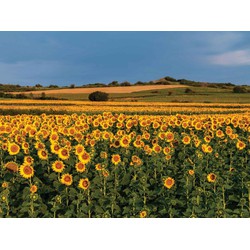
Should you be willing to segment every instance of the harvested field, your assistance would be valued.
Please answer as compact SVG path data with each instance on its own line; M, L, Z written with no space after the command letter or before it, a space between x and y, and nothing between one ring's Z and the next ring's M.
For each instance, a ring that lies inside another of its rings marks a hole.
M107 87L87 88L71 88L61 89L43 90L23 92L25 94L29 94L31 93L36 94L40 94L43 92L47 94L75 94L84 93L86 94L91 93L95 91L100 91L108 93L128 93L151 90L164 89L166 89L179 88L188 87L184 85L151 85L149 86L134 86L114 87ZM12 92L13 94L17 94L19 92Z

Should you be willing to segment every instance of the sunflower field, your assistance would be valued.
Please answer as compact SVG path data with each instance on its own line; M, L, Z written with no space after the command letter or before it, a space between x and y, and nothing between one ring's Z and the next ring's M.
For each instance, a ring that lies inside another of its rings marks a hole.
M0 116L0 217L79 218L131 218L142 217L160 218L219 217L250 217L250 162L249 158L250 128L250 118L248 113L227 114L165 115L137 115L109 112L105 112L101 114L43 115L30 115Z

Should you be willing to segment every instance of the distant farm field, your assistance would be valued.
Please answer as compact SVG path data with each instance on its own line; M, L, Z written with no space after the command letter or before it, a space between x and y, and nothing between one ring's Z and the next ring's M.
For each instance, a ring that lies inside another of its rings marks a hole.
M90 93L98 90L109 93L109 100L116 102L157 102L180 103L242 103L250 103L250 87L246 87L249 93L233 93L233 87L223 88L218 88L178 85L152 85L148 86L137 86L115 87L105 87L83 88L46 89L27 92L23 92L25 95L33 97L39 97L44 92L46 96L62 99L73 100L87 101ZM189 91L187 94L187 88ZM14 94L18 93L12 92Z
M134 86L114 87L108 87L88 88L71 88L61 89L45 90L30 92L23 92L26 94L32 93L35 94L40 94L43 92L46 94L87 94L91 93L95 91L100 91L108 93L129 93L143 91L151 90L164 89L179 88L183 88L187 86L181 85L150 85L148 86Z

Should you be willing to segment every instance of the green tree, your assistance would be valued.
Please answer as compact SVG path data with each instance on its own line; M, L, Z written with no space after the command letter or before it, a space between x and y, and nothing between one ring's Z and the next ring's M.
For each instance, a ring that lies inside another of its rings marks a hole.
M109 96L108 93L103 92L99 91L94 91L96 92L92 92L88 97L90 101L107 101Z

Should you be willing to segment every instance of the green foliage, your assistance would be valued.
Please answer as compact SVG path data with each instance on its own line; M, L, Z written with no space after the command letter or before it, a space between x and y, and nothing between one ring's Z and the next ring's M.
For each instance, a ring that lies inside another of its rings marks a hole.
M246 88L242 86L235 86L233 89L233 93L247 93L248 92Z
M188 88L186 88L184 92L189 94L194 93L195 93L192 89Z

